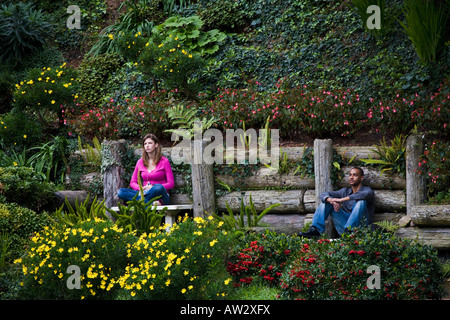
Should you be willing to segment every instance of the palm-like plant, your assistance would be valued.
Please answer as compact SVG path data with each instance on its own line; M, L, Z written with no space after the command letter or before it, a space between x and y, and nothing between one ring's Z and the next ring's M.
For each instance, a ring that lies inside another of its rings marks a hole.
M406 141L406 137L401 134L396 136L391 142L390 147L387 143L384 138L380 145L376 146L376 149L372 150L379 156L379 159L374 159L370 157L367 159L360 159L367 164L373 164L381 166L381 175L387 171L401 173L401 174L405 172L405 163Z
M399 21L405 32L413 43L415 50L422 62L427 63L434 62L436 61L441 50L444 47L447 21L448 20L449 8L448 2L439 6L435 5L433 1L425 0L404 0L404 11L407 22Z
M46 14L39 10L35 10L31 3L16 3L18 4L2 5L0 8L0 60L7 63L17 64L23 57L44 45L52 33L53 27Z
M201 130L203 131L208 129L217 122L217 119L204 117L200 120L197 115L198 110L195 108L187 108L182 105L177 105L167 110L168 116L171 121L172 125L177 126L177 129L169 129L164 132L171 132L177 136L182 136L187 139L191 139L196 131L197 130Z

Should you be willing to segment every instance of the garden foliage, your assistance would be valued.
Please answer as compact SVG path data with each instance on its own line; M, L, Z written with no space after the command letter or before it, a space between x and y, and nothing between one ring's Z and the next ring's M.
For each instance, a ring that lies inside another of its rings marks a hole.
M45 206L51 204L54 199L55 185L51 182L46 181L45 175L41 173L37 173L33 168L29 167L0 167L0 196L3 196L7 203L17 203L33 210L41 210L45 208Z
M20 298L45 299L200 299L223 298L227 291L228 278L223 261L230 237L213 221L200 218L193 219L187 218L173 226L169 232L155 228L138 236L131 232L126 232L108 220L85 220L72 227L63 228L53 227L47 228L34 235L24 257L15 261L21 268L22 278ZM71 281L66 269L71 265L77 265L81 271L81 288L76 290L67 288L67 280Z
M260 236L248 238L235 247L229 259L227 271L233 276L234 286L240 286L260 281L275 286L280 286L280 299L338 299L374 299L378 300L417 299L438 299L442 297L442 275L437 252L430 247L410 240L402 239L378 229L372 231L368 229L354 229L351 234L346 234L336 242L328 239L308 240L267 232ZM378 266L381 271L379 288L369 288L367 281L372 274L366 271L372 266Z

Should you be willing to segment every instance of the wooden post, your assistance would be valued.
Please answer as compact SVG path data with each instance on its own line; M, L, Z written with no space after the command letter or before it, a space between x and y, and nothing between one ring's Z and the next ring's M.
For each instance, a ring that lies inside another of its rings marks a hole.
M406 198L407 214L411 214L411 210L414 205L421 204L425 201L426 197L426 182L425 177L417 172L420 158L424 151L424 141L422 137L416 134L412 134L407 138L406 145Z
M199 139L195 139L191 146L191 169L193 200L193 211L194 217L203 217L207 215L211 215L215 210L215 196L214 179L213 164L206 164L203 160L203 151L208 143Z
M315 139L314 144L314 162L315 182L315 186L316 208L320 205L320 194L326 191L331 191L332 189L331 171L332 167L333 152L332 139L326 139L323 140L319 139ZM331 239L336 236L336 232L331 217L329 217L325 223L325 231Z
M102 144L102 162L103 174L104 194L105 206L109 208L116 206L119 201L117 194L120 188L126 187L126 182L122 178L124 174L124 169L122 165L121 153L125 151L125 140L120 140L118 141L104 141Z

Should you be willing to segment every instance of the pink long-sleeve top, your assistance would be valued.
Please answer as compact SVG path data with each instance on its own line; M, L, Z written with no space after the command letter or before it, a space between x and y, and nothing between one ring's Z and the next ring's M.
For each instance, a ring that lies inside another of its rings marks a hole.
M153 185L160 184L164 186L167 191L168 191L174 187L174 178L171 166L169 161L166 157L162 156L159 162L154 169L150 173L143 163L143 159L142 158L137 161L135 169L130 182L130 187L135 190L139 190L138 178L138 174L141 173L141 180L143 187L149 183Z

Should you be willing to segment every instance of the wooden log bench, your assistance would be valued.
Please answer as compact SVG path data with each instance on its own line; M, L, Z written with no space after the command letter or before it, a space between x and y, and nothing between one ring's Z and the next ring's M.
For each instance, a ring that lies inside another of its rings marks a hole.
M156 208L156 211L161 211L165 209L164 214L165 223L167 226L165 231L169 231L171 226L173 225L176 219L176 216L180 213L187 210L191 210L193 209L193 205L189 204L175 204L171 205L161 205L153 206L153 208ZM119 206L115 206L110 208L110 210L112 210L116 212L119 212Z

